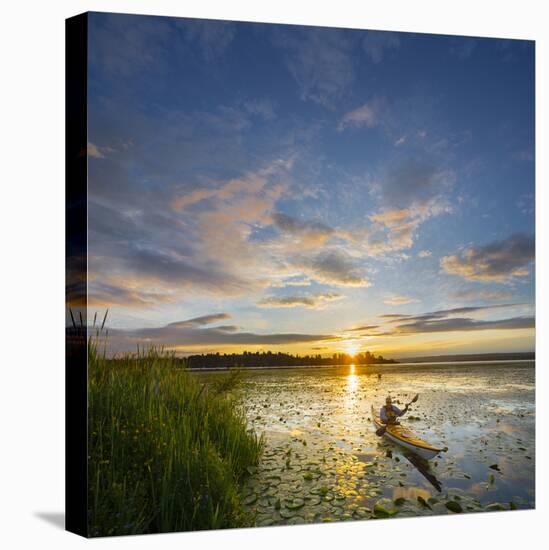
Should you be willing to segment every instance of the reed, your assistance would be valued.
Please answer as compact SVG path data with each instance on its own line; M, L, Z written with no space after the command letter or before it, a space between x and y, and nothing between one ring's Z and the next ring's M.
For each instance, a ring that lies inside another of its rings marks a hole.
M88 376L89 532L90 536L104 536L248 526L253 522L242 506L239 488L249 466L257 464L263 445L262 439L248 429L242 412L231 396L231 390L238 381L238 376L232 373L212 386L203 384L171 355L152 349L113 359L107 358L97 333L88 343Z

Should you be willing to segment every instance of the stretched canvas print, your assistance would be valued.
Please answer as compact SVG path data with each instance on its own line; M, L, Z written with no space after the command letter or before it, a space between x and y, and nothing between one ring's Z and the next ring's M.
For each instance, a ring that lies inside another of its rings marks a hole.
M67 529L89 537L343 521L358 521L527 509L535 507L534 48L533 41L87 12L67 20Z

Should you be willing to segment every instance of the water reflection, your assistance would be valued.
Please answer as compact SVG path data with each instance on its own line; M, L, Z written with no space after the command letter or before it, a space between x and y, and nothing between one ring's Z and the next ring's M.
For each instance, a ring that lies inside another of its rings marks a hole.
M359 377L356 373L356 368L354 364L349 365L349 373L346 378L346 384L345 407L347 410L352 409L356 404L356 399L358 391L359 385Z
M403 455L417 470L438 492L442 492L442 487L440 482L431 470L430 463L427 461L411 453L407 453Z
M482 511L497 502L524 509L534 507L535 452L533 415L527 413L534 407L534 366L422 367L384 366L382 380L376 380L379 371L356 364L331 369L305 369L253 372L246 375L240 394L251 427L266 436L266 448L257 472L247 482L244 490L250 510L257 515L257 524L263 525L364 518L370 516L376 503L392 509L397 498L404 498L395 517L451 513L444 503L458 500L464 511ZM405 403L419 392L420 398L405 423L429 442L451 447L447 454L427 462L405 453L402 448L376 436L369 417L371 404L378 406L389 392Z

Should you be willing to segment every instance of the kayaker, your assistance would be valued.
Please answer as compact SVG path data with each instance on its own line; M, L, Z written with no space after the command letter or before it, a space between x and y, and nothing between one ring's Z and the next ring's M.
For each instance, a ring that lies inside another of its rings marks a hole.
M404 410L399 409L396 405L393 405L392 400L389 395L386 399L386 404L380 408L380 417L381 421L385 424L390 424L398 422L397 418L405 414L408 410L409 404L405 406Z

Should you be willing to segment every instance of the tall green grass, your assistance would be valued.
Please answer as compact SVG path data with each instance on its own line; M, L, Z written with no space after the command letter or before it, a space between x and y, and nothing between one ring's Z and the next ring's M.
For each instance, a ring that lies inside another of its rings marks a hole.
M248 466L258 463L263 441L247 429L245 418L229 395L236 378L230 375L214 385L204 385L170 356L155 350L110 360L98 350L97 339L89 342L89 398L89 451L88 479L89 487L89 536L103 536L247 526L251 521L240 502L239 487Z

